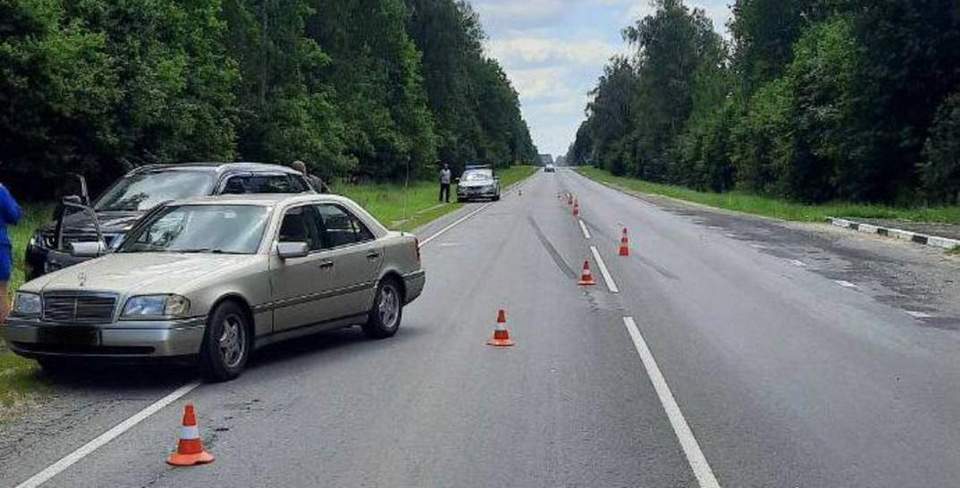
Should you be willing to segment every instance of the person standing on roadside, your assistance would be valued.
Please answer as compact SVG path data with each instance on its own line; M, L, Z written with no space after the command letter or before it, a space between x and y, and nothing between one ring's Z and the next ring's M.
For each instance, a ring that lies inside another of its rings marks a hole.
M291 168L301 173L319 193L330 193L330 189L321 178L308 172L306 165L303 161L298 160L291 163Z
M4 185L0 184L0 323L4 323L10 311L9 290L9 283L13 268L13 261L12 244L7 231L7 225L17 225L22 215L20 207Z
M440 190L439 201L449 203L450 199L450 187L452 174L448 164L444 163L440 173Z

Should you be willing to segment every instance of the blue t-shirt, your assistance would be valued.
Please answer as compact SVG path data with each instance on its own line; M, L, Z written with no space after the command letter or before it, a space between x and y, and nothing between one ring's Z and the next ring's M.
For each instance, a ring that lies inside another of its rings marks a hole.
M14 225L18 223L22 215L21 209L13 197L4 185L0 184L0 225L0 246L7 247L11 245L7 230L7 225Z

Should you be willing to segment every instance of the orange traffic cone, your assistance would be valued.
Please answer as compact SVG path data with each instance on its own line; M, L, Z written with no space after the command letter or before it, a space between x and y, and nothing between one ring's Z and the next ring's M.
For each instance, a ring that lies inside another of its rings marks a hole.
M189 466L214 462L214 457L203 449L202 442L200 438L195 412L193 404L186 404L182 422L182 428L176 452L172 453L167 460L167 463L176 466Z
M580 280L578 281L578 285L585 286L595 285L596 283L592 275L589 264L589 260L585 260L583 267L582 274Z
M573 206L573 216L579 216L580 212L578 201L577 199L574 199Z
M514 341L510 340L509 332L506 327L505 310L501 309L498 312L497 321L494 333L491 339L486 344L497 347L506 347L515 345Z
M620 242L619 252L619 256L625 256L623 257L629 256L629 246L627 229L624 227L622 234Z

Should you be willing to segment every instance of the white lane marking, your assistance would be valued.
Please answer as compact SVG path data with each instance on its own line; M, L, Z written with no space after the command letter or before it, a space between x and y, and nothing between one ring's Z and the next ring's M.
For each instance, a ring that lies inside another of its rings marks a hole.
M835 280L835 282L841 286L848 288L858 288L858 286L848 281L842 280Z
M454 227L464 222L497 202L488 202L476 210L459 219L443 228L434 234L422 240L419 246L421 249L428 243ZM524 180L520 183L514 183L515 187L511 187L506 190L508 193L513 191L522 189L527 184L529 180ZM531 175L529 178L535 177L537 175Z
M606 285L611 293L618 293L619 290L597 249L595 246L590 246L590 248L598 267L604 279Z
M932 318L934 316L933 315L925 313L926 312L912 311L904 311L909 315L910 315L915 318L922 319Z
M200 381L195 381L182 386L89 442L20 484L15 488L32 488L37 487L44 483L104 445L127 431L171 403L181 398L199 386Z
M721 488L697 441L682 413L672 393L647 344L636 325L633 317L623 317L623 321L633 341L637 351L645 368L684 452L701 488Z
M794 265L800 267L806 267L806 265L805 263L801 261L796 259L793 259L789 261Z
M587 228L582 220L578 219L578 222L583 234L585 239L591 239L591 236Z
M490 202L483 205L476 210L459 219L443 228L434 234L420 241L420 248L422 248L428 243L454 227L462 223L492 205L494 202Z

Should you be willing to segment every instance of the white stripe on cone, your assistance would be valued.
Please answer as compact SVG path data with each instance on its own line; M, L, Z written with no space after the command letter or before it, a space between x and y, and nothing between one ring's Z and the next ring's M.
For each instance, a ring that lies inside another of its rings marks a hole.
M196 426L182 426L181 431L181 439L189 440L192 439L197 439L200 437L198 427Z

